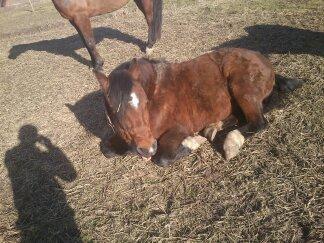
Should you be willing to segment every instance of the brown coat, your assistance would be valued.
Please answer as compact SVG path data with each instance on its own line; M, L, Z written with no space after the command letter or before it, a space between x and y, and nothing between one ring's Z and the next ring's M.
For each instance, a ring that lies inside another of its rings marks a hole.
M244 137L263 128L265 124L262 108L262 102L271 94L275 81L275 74L271 63L260 53L244 49L234 48L225 48L210 52L188 61L179 63L170 63L145 59L135 59L128 65L124 66L121 72L119 68L111 74L108 79L97 72L97 77L104 88L107 110L114 111L118 103L127 103L130 94L137 94L139 106L134 109L126 105L124 111L117 116L115 112L107 112L117 127L117 132L129 143L138 148L138 152L143 156L149 157L155 154L153 158L159 165L166 165L192 149L182 145L189 143L183 141L189 136L192 136L212 124L216 124L215 129L225 120L234 114L235 108L239 108L243 113L247 124L229 134L224 145L225 155L229 159L237 154L244 141ZM126 101L112 102L116 97L117 93L124 94ZM113 92L109 92L110 88L122 83L125 83ZM158 151L153 150L154 140L158 140ZM122 90L127 86L128 88L127 94Z

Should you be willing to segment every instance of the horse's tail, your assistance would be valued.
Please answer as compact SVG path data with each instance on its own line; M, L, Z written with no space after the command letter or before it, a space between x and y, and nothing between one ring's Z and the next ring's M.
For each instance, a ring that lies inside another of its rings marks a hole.
M278 90L284 92L289 92L294 90L300 87L301 87L304 82L303 80L292 78L287 78L282 76L278 74L276 74L275 77L275 83Z
M152 36L154 38L154 42L160 39L161 38L162 20L163 1L164 0L153 0L153 21L150 36Z

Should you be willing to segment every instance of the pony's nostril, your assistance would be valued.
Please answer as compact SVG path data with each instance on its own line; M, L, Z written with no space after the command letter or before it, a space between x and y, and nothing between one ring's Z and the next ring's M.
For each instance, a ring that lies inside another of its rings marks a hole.
M141 156L146 157L150 157L149 154L148 149L142 148L137 148L137 151Z

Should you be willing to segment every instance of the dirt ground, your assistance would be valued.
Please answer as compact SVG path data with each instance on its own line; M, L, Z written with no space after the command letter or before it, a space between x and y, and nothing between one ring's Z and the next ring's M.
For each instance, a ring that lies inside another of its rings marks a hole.
M130 155L107 159L100 151L100 142L106 131L104 111L98 85L89 67L89 56L72 26L58 14L50 1L34 2L35 12L31 12L28 3L0 10L0 202L0 242L200 242L271 242L275 241L294 242L321 242L324 237L324 172L323 163L324 99L323 95L324 83L324 7L322 1L236 0L165 0L163 33L162 40L156 45L154 56L177 62L188 59L220 46L239 46L261 51L270 58L277 72L288 77L295 77L306 80L303 87L281 98L279 106L265 115L269 122L267 129L248 140L237 158L226 162L215 149L215 145L206 144L193 154L168 168L161 168ZM132 1L127 6L116 12L91 19L99 50L105 61L105 70L107 74L117 65L134 57L144 55L141 51L147 36L145 20Z

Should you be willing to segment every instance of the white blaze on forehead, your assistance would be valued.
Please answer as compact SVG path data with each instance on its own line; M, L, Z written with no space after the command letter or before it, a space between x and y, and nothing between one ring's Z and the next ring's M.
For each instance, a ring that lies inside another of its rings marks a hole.
M131 98L131 100L129 102L134 108L138 108L139 102L139 100L137 96L133 91L130 96Z

